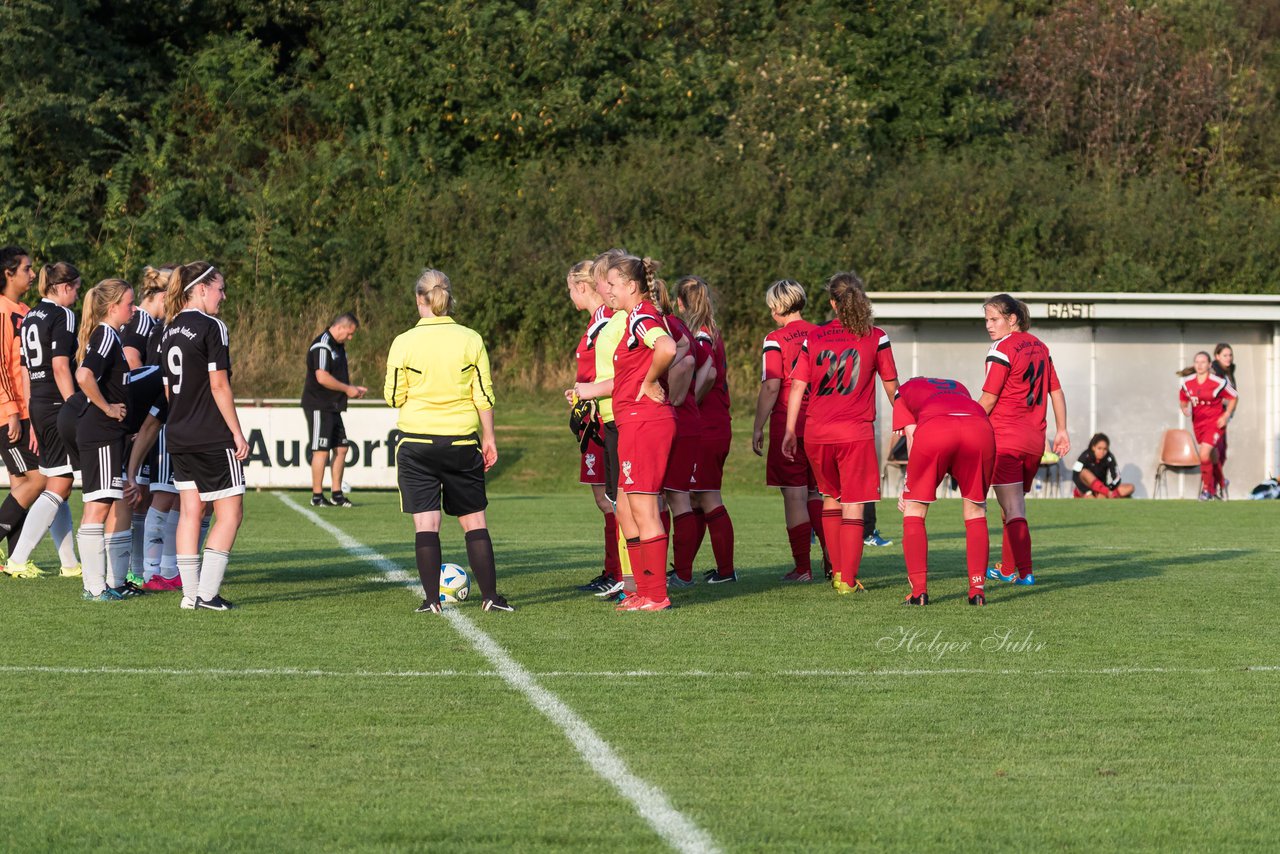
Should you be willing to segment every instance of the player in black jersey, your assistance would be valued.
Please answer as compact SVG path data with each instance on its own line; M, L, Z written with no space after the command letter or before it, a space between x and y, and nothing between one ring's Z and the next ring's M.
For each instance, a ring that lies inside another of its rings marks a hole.
M142 593L123 578L127 567L114 560L111 568L114 577L108 580L107 527L111 527L113 554L118 554L121 532L128 538L127 514L122 525L118 514L111 511L123 496L123 471L127 405L126 378L129 371L118 332L131 318L134 308L132 287L121 279L103 279L85 295L82 324L78 334L80 365L75 374L87 404L74 429L81 469L84 509L78 536L86 600L109 601ZM70 400L59 415L64 419L73 404Z
M342 480L345 463L347 439L342 419L349 398L363 398L367 392L367 387L351 385L345 346L355 335L359 324L354 314L346 313L336 318L327 329L313 340L306 357L306 374L301 401L307 419L313 487L312 506L354 506L343 493ZM331 476L332 502L323 497L323 477L331 452L333 457Z
M161 340L161 357L169 411L165 429L181 506L178 534L178 562L184 595L183 608L229 611L232 605L218 594L243 513L244 480L241 463L248 455L248 447L239 423L230 383L231 368L227 327L216 317L226 294L223 276L213 265L202 261L178 267L170 279L165 305L168 324ZM202 559L198 552L199 526L207 502L213 502L216 514Z
M30 578L45 574L30 561L30 555L46 531L50 531L62 563L61 573L65 578L81 575L72 537L72 515L66 501L72 490L74 473L70 457L57 428L58 415L65 401L75 393L76 341L77 319L72 307L78 298L82 278L75 267L66 261L44 265L39 274L37 287L43 299L25 316L20 332L21 356L30 389L29 407L32 431L37 439L39 473L46 478L44 489L31 506L25 523L6 564L6 571L19 577Z

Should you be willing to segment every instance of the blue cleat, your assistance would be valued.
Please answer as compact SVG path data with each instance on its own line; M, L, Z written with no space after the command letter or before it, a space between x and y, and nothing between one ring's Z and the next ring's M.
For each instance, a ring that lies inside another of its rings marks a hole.
M1016 572L1006 575L1001 570L1001 565L997 564L996 566L988 569L986 575L987 579L1002 581L1009 583L1013 583L1018 581L1018 576Z
M1034 574L1030 573L1027 576L1014 579L1012 583L1022 586L1031 586L1035 584Z
M864 537L864 544L868 546L885 547L892 545L892 541L882 537L877 528Z

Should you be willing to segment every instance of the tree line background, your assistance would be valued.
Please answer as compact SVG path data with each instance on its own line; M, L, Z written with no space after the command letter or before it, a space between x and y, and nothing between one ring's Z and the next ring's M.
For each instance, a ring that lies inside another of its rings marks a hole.
M777 277L799 278L815 297L827 274L852 267L876 290L1074 290L1212 292L1280 292L1280 109L1280 8L1270 0L836 0L452 2L312 0L0 0L0 242L24 244L39 262L70 259L91 283L112 274L136 281L143 264L208 259L227 272L239 394L296 394L305 345L337 310L356 308L365 326L350 349L361 380L377 386L389 338L414 321L410 285L426 264L449 272L460 300L460 319L486 335L504 385L540 386L563 380L582 324L564 294L564 274L571 263L615 244L663 260L668 278L695 272L712 282L728 343L743 364L770 325L761 293Z

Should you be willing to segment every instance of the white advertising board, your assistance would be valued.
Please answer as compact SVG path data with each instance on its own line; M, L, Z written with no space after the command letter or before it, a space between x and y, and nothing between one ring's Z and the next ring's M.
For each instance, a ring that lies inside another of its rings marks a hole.
M306 452L309 428L300 405L273 401L271 405L236 405L249 448L249 455L244 467L248 488L308 488L311 484L311 474ZM396 484L394 452L397 432L394 423L399 412L380 401L363 405L353 405L342 415L348 439L347 464L344 479L354 488L394 488Z

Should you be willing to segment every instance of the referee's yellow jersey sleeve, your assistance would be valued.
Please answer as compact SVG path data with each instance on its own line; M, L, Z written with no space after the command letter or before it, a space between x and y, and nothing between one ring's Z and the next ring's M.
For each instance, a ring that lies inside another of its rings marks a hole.
M612 315L597 337L595 348L595 356L596 382L614 378L614 355L625 333L627 317L627 313L619 311ZM614 420L611 396L598 399L598 407L603 422L610 422Z
M416 326L396 338L389 353L383 394L388 404L401 409L396 427L407 433L446 436L465 436L477 432L480 426L478 411L494 408L495 398L487 353L480 335L446 317L421 319Z

